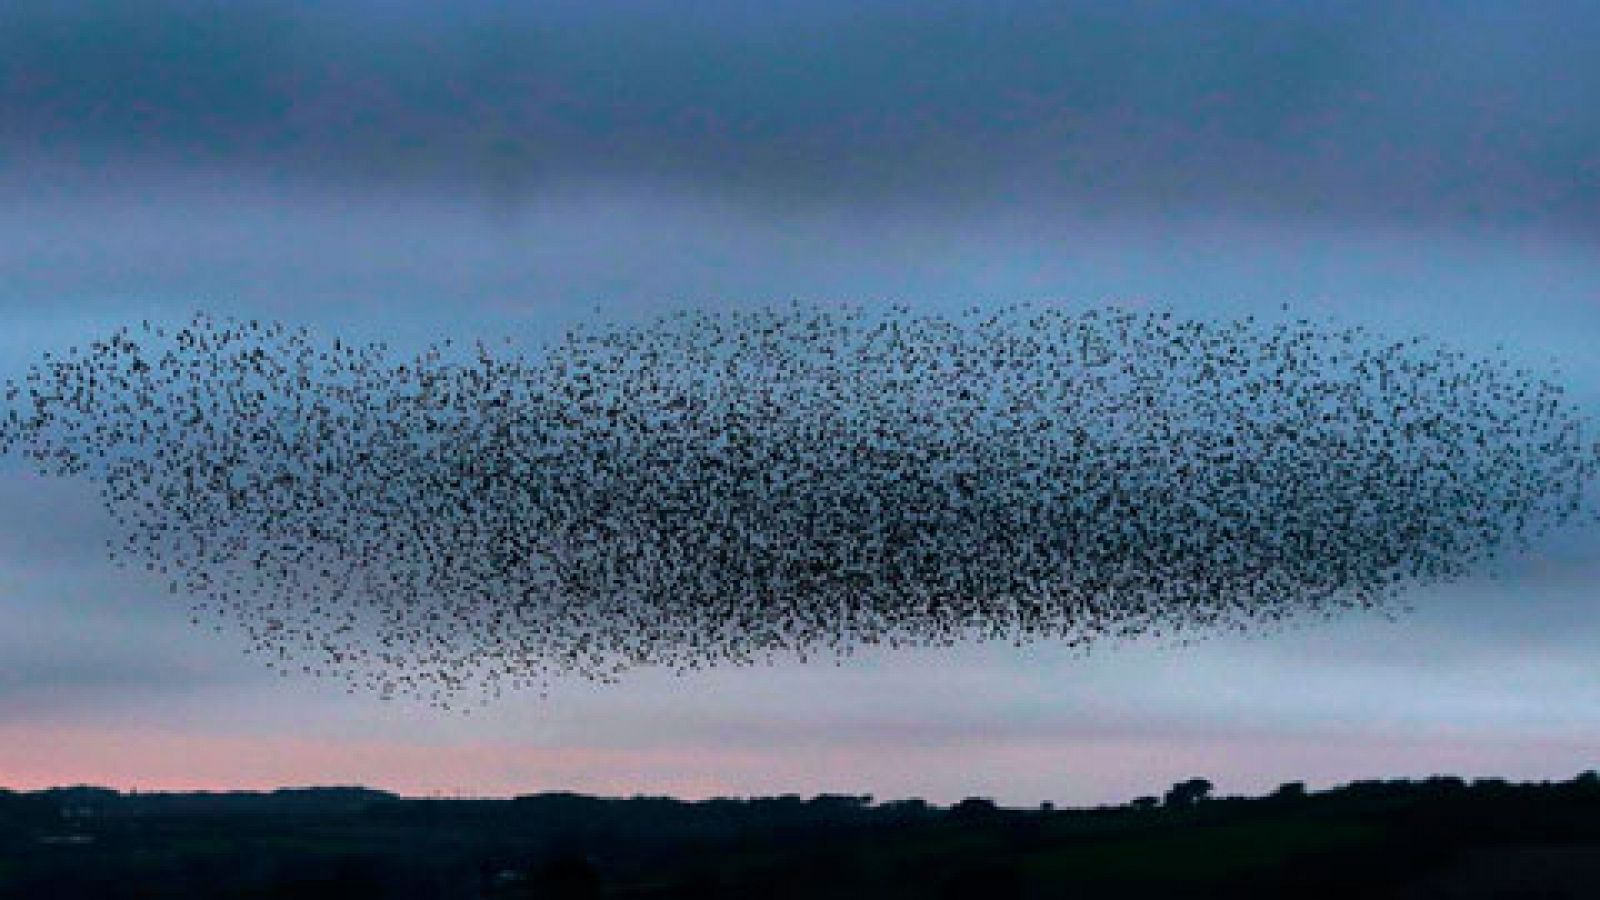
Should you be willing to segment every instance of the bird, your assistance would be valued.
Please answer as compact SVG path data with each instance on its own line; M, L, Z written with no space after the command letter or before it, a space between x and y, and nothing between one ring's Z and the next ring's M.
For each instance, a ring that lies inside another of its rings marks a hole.
M867 647L949 646L969 640L1054 641L1073 648L1146 637L1186 644L1198 635L1283 628L1336 615L1394 611L1417 586L1467 577L1594 510L1600 443L1561 385L1497 358L1477 358L1426 338L1316 322L1186 318L1167 311L970 306L958 314L919 313L912 305L789 304L743 310L679 310L646 322L588 322L536 350L450 337L410 355L285 323L196 315L181 325L141 321L67 353L48 353L4 390L0 453L19 454L45 474L95 479L117 534L112 560L168 579L168 593L286 678L337 678L349 688L459 711L573 678L614 685L635 669L660 668L685 677L714 666L850 658Z

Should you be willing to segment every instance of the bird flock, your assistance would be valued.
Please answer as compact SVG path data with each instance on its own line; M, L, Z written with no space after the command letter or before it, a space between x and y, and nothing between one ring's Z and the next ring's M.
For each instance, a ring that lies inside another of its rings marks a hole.
M119 529L112 557L166 579L202 623L236 626L269 666L447 706L575 676L609 682L640 666L689 669L983 639L1068 642L1255 629L1358 609L1392 610L1409 587L1463 577L1558 526L1595 513L1589 497L1600 459L1585 419L1560 386L1501 360L1475 358L1424 338L1395 341L1356 326L1187 319L1168 313L1011 306L940 316L892 308L793 305L734 312L682 312L645 323L584 325L536 354L445 341L413 356L267 322L198 316L179 326L144 323L41 361L7 388L0 451L22 454L45 473L94 478Z

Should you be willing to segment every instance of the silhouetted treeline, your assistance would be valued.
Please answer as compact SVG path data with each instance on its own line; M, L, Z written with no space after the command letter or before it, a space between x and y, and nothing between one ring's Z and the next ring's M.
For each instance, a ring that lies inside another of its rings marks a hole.
M505 800L409 798L361 788L316 788L257 793L123 793L88 786L21 793L0 790L0 897L311 897L366 898L971 897L989 900L1043 897L1386 897L1600 896L1600 775L1589 771L1569 781L1516 784L1497 779L1361 781L1318 793L1292 782L1261 798L1214 797L1211 782L1195 777L1124 805L1085 809L1009 809L977 796L943 808L915 799L879 803L856 795L781 796L687 802L665 797L605 798L554 792ZM1523 878L1509 889L1495 878Z

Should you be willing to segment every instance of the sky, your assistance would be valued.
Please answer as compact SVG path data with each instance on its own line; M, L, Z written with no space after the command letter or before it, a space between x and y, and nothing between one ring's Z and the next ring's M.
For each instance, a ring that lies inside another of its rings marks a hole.
M906 304L923 313L1021 301L1078 310L1111 305L1220 320L1291 313L1513 358L1555 376L1587 410L1600 414L1600 71L1600 11L1586 3L804 2L258 2L12 0L0 7L0 379L18 375L39 357L143 319L185 320L196 311L266 318L406 348L447 336L544 344L574 323L786 302ZM974 794L1017 805L1118 803L1200 774L1225 794L1439 773L1551 780L1600 766L1600 535L1573 529L1502 565L1497 575L1415 591L1398 620L1369 616L1180 648L1138 643L1074 650L989 644L859 655L847 663L632 676L615 687L572 682L463 715L273 674L229 639L193 626L162 583L113 566L103 548L113 529L90 484L46 478L0 460L0 787L85 783L144 790L359 783L411 793L521 794L547 790L704 796L837 792L949 802Z

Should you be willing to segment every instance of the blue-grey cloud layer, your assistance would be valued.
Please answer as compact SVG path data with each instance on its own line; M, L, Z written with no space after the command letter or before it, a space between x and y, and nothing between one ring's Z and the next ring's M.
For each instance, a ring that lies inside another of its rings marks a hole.
M1116 214L1233 213L1260 217L1545 224L1590 233L1600 218L1600 78L1600 12L1580 3L1313 3L799 2L456 4L15 0L0 10L0 158L14 170L41 159L111 172L130 160L177 169L242 168L272 177L363 183L468 183L494 196L528 200L552 183L587 177L686 183L760 205L909 202L950 210L995 201Z
M1586 407L1600 412L1600 265L1596 261L1600 9L1576 3L1053 4L773 0L763 3L179 2L0 1L0 375L140 317L183 319L195 310L312 323L327 333L421 345L445 335L544 343L598 302L614 316L791 299L902 299L932 311L1017 299L1146 304L1199 316L1302 314L1445 340L1478 355L1509 354L1544 373L1553 355ZM0 731L0 766L17 784L100 779L120 760L131 784L192 784L205 736L245 737L278 753L283 733L337 738L349 765L218 762L213 786L360 779L412 789L469 784L516 792L578 785L611 792L825 790L1118 802L1177 778L1207 773L1226 791L1437 771L1562 778L1590 766L1597 741L1593 535L1573 535L1570 566L1535 559L1497 584L1456 586L1417 598L1422 610L1398 623L1347 621L1269 640L1113 650L1081 661L1055 649L989 645L825 667L711 671L690 690L668 674L610 691L573 686L550 702L462 720L267 674L236 637L193 627L160 583L112 567L102 552L108 526L91 491L7 470L0 492ZM431 744L409 781L359 749L372 738ZM551 769L539 746L655 748L684 746L684 757L579 754L569 769ZM164 744L172 767L129 751L152 726L199 742ZM103 756L71 757L52 721L105 727L78 740ZM459 749L492 739L512 742L502 763ZM523 208L504 220L483 216L485 198ZM765 743L772 751L733 759L724 746ZM684 789L681 779L727 768L721 781Z

